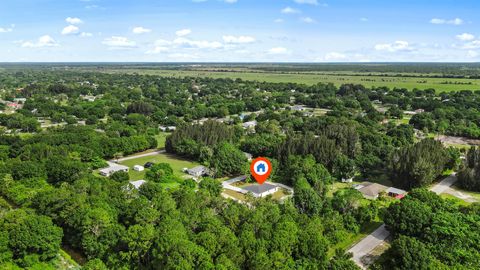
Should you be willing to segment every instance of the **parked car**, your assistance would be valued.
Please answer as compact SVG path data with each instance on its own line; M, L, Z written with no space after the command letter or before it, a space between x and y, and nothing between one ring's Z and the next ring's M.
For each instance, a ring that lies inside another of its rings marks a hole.
M144 164L144 168L151 168L154 164L155 163L149 162L148 162Z

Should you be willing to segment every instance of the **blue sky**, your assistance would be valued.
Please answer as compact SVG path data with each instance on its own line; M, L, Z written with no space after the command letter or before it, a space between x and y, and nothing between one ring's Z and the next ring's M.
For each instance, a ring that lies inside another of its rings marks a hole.
M1 0L0 5L0 62L34 61L61 62L119 61L146 62L352 62L408 61L437 62L480 62L480 1L474 0L415 0L380 1L376 0L164 0Z

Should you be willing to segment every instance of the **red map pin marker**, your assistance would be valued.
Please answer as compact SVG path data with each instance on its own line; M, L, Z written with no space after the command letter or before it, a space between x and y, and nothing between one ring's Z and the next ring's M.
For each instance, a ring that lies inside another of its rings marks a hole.
M272 170L272 166L269 160L265 158L261 157L260 157L253 160L250 166L250 170L252 175L259 184L263 184L267 179L270 175Z

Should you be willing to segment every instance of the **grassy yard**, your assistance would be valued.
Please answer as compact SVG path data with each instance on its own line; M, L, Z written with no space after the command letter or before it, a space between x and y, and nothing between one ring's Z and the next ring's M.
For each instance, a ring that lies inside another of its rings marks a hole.
M451 188L462 193L470 196L479 201L480 201L480 192L468 191L465 190L459 187L455 184Z
M145 174L147 169L145 171L141 172L134 171L133 168L134 165L143 165L147 162L160 163L166 163L170 164L173 169L174 173L179 176L185 176L185 174L182 170L185 168L191 168L199 165L200 164L189 160L183 159L174 155L165 153L151 156L141 157L134 159L124 161L119 163L130 168L129 173L131 180L141 180L145 178Z
M467 206L471 204L472 203L467 202L456 197L450 194L444 193L440 194L440 196L444 199L446 199L452 201L456 204L462 206Z
M166 137L171 134L170 133L164 132L160 132L159 134L155 136L155 138L157 141L157 148L161 149L165 148L165 145Z

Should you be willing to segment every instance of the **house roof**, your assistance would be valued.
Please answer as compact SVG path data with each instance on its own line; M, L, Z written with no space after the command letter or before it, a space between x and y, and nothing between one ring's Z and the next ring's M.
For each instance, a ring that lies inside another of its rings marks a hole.
M392 187L389 188L385 191L388 193L389 193L401 195L406 194L406 191L404 190Z
M207 169L205 166L198 166L190 169L188 169L188 172L192 173L196 173L203 172Z
M251 127L253 127L257 125L257 121L253 120L255 121L251 121L243 123L242 126L246 128Z
M109 166L109 167L101 169L100 172L108 173L113 172L115 172L123 170L130 169L126 166L111 162L107 162L107 163Z
M376 197L380 192L384 191L389 187L376 183L365 182L365 183L360 184L364 187L359 188L358 190L363 194L367 196Z
M249 186L243 187L243 189L249 192L259 195L265 192L267 192L273 189L277 188L277 186L271 184L265 183L261 185L257 184L254 184Z
M139 180L135 181L130 181L129 183L132 185L137 189L139 189L142 185L146 183L146 181L144 180Z

